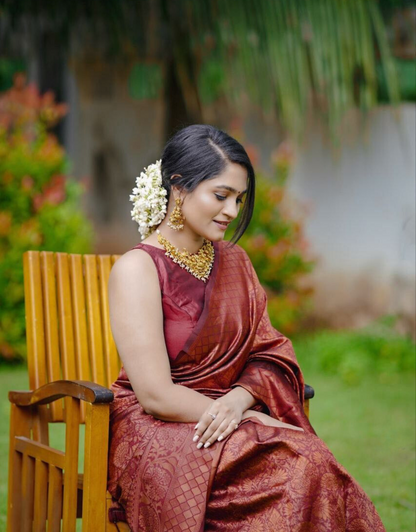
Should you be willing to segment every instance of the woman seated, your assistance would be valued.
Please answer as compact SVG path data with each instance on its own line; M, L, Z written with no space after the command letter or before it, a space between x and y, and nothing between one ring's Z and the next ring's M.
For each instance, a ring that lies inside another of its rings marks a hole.
M112 388L115 398L112 403L108 487L115 502L109 513L111 522L126 521L133 532L185 531L334 532L377 532L385 529L370 499L315 434L303 410L304 380L289 339L273 328L268 317L266 296L246 252L236 244L251 220L255 196L255 174L247 153L236 140L210 125L195 125L179 130L167 144L160 161L143 171L131 198L134 202L133 217L138 222L143 241L122 256L113 267L109 282L111 328L124 367ZM238 226L230 242L223 240L228 224L238 216L241 209Z

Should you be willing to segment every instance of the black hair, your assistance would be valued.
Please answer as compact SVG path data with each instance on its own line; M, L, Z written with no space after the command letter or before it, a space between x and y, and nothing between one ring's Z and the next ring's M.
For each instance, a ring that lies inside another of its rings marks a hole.
M167 199L169 200L172 185L191 193L202 181L214 178L222 172L228 163L236 163L246 168L248 176L248 186L246 196L237 227L231 240L232 244L236 244L247 228L252 218L255 199L255 173L250 160L244 148L240 143L223 131L209 125L201 125L197 124L186 127L180 130L167 142L162 155L161 169L162 173L162 183L167 192ZM172 179L170 178L175 174L180 174Z

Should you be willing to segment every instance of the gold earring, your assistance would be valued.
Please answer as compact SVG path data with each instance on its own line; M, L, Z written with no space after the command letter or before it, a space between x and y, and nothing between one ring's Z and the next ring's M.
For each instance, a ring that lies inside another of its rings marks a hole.
M182 230L184 226L183 223L186 219L181 209L181 202L180 198L176 198L176 205L169 218L169 220L167 224L170 228L176 231L178 231Z

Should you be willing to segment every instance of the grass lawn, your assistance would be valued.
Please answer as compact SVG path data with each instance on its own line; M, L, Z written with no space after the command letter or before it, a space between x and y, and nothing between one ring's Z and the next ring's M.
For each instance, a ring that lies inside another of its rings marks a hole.
M328 376L305 373L305 379L316 389L316 397L312 400L310 417L313 425L320 438L324 440L337 459L360 484L373 501L388 532L411 532L416 530L415 521L415 379L410 375L397 378L397 381L388 385L366 379L357 386L352 388Z
M415 379L410 375L392 377L388 385L373 381L369 378L354 387L348 387L335 378L305 370L305 380L315 388L316 396L311 403L311 420L319 436L325 441L336 457L358 481L372 499L379 512L388 532L415 532ZM9 407L6 392L11 389L27 389L27 377L25 368L0 368L0 459L3 464L0 470L0 532L5 531L7 495L7 474ZM62 434L58 431L51 436L51 443L61 446Z

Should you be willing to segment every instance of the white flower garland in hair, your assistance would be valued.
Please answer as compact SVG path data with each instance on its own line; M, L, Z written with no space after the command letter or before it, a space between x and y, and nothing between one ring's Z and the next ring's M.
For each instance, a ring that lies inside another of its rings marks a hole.
M131 212L132 219L139 224L138 230L141 234L142 240L152 233L165 217L167 210L167 190L162 186L161 159L145 168L136 179L136 186L133 190L129 200L133 203L133 208Z

